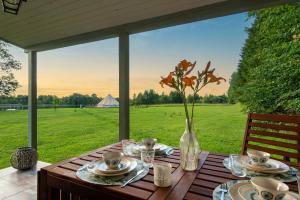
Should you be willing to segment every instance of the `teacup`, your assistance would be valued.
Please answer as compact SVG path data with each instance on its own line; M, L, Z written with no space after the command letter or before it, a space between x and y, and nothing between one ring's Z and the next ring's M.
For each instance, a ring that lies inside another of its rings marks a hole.
M106 164L108 167L108 168L112 169L116 169L118 168L120 163L123 156L123 153L119 152L105 152L107 153L103 153L103 159Z
M153 148L157 141L157 139L151 138L145 138L144 140L143 138L143 143L146 149L146 150L150 150L153 149Z
M253 150L249 149L248 151L247 149L247 154L250 158L252 162L251 164L256 165L263 165L267 162L270 157L270 154L262 151Z
M272 178L262 177L252 177L250 181L258 195L259 200L279 200L283 199L287 191L288 192L289 191L289 187L285 184L277 180Z

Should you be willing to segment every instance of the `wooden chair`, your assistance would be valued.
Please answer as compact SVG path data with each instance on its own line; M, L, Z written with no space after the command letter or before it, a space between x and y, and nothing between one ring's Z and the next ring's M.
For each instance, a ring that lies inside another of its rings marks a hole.
M300 116L281 115L269 114L255 114L251 113L248 116L244 138L244 141L241 154L247 155L247 149L253 149L262 151L270 153L273 158L284 161L285 163L299 167L300 167Z

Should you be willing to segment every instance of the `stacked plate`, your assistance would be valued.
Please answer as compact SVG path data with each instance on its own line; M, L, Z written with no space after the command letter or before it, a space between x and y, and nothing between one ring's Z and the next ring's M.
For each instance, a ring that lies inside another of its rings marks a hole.
M247 160L245 163L246 166L245 166L247 170L249 170L262 173L277 174L285 173L286 172L290 170L289 166L284 163L281 162L273 159L269 159L265 164L259 165L254 165L252 161L253 160Z
M240 182L235 184L229 188L229 194L232 200L258 200L258 198L257 193L256 193L254 188L250 182ZM281 200L300 200L300 196L298 194L291 192L287 192L283 199Z
M103 176L119 176L130 172L136 168L137 166L137 160L133 158L127 157L123 157L117 169L112 169L108 168L108 167L103 160L101 160L95 163L88 171L96 175Z
M173 149L173 148L164 144L158 143L156 144L155 144L153 148L155 151L155 156L167 156L172 154L174 150ZM142 144L134 144L136 145L132 145L130 151L128 152L130 152L129 156L140 156L141 149L145 148L146 147Z

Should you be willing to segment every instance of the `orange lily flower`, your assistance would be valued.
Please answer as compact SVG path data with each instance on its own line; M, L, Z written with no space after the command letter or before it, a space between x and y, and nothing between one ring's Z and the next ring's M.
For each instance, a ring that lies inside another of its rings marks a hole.
M191 66L194 65L192 63L184 59L185 60L180 61L180 62L177 66L185 71Z
M162 77L160 78L163 79L159 82L161 85L162 88L164 84L169 86L172 87L173 82L173 78L174 72L170 72L168 76L166 78Z
M197 77L195 76L189 77L185 76L187 77L183 77L181 80L184 82L185 86L191 86L195 84L195 81L193 81L197 79Z
M219 81L224 80L226 83L226 81L227 80L222 77L217 77L212 73L214 72L208 72L207 75L208 79L209 77L208 83L210 83L217 82L218 86L221 82Z

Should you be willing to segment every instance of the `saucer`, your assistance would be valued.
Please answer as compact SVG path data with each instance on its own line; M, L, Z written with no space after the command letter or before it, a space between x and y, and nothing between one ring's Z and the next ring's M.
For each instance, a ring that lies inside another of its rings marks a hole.
M271 173L275 174L282 173L289 171L289 166L279 161L273 159L269 159L264 165L253 165L251 161L251 160L247 162L246 167L248 170L260 172L265 173Z
M249 184L249 182L239 182L241 183L237 183L231 186L228 191L231 198L231 199L236 200L242 200L242 199L238 192L239 187L243 186L244 185Z
M125 157L126 158L122 158L122 160L121 160L117 169L111 169L106 165L104 161L101 161L96 164L97 166L97 170L101 171L101 173L111 174L115 173L119 173L120 172L125 171L129 168L131 164L131 160Z
M234 192L235 192L236 195L236 189L237 189L239 197L237 200L258 200L258 198L257 194L254 189L251 183L245 183L247 184L243 184L236 187ZM283 199L281 200L300 200L300 196L297 194L293 192L287 192ZM236 199L234 198L233 198L234 200ZM233 187L236 185L232 186Z
M118 176L128 173L133 170L137 167L137 160L133 158L125 158L127 159L131 162L130 163L128 168L121 171L116 171L112 173L104 173L100 170L99 169L98 167L101 162L105 162L103 161L101 161L96 164L96 167L92 168L94 169L89 169L89 173L90 172L95 175L104 176Z

